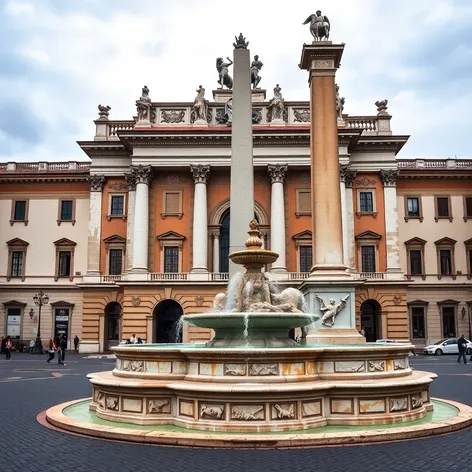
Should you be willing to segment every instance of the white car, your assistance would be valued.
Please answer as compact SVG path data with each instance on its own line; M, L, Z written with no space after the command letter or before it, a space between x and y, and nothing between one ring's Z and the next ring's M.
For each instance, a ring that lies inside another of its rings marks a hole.
M424 348L424 354L433 354L438 356L444 354L458 354L458 338L446 338ZM469 355L472 353L472 342L466 339L467 345L466 353Z

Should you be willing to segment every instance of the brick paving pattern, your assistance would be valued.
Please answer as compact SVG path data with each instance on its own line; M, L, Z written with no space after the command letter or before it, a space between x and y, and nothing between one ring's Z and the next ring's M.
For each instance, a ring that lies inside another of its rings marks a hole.
M47 365L45 357L14 353L11 361L0 360L0 417L2 432L0 447L0 472L61 472L65 471L84 472L140 472L155 471L178 472L182 471L209 472L256 471L379 472L419 472L472 471L472 428L452 434L419 440L370 445L288 450L233 450L163 447L105 441L70 435L45 428L36 421L36 415L52 405L90 395L91 391L86 374L95 371L112 369L114 361L106 359L85 359L77 355L68 355L67 366ZM431 395L472 404L472 364L458 366L454 356L428 357L419 356L411 359L413 367L438 373L439 377L433 385ZM57 371L64 376L53 376Z

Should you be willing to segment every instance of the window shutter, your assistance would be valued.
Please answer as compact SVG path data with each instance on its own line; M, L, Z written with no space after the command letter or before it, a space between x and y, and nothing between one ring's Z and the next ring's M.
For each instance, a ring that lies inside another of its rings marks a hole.
M180 211L180 193L171 193L169 192L165 194L165 213L179 213Z

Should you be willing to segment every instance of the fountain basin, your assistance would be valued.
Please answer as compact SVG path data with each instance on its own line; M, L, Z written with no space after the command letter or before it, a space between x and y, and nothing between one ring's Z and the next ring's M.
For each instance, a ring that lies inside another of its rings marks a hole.
M292 347L298 344L288 337L288 331L293 328L304 327L312 324L314 320L312 316L304 313L266 312L249 313L224 312L218 313L185 315L182 319L198 327L205 328L211 328L216 332L212 340L206 343L206 347L240 347L244 346L263 347Z

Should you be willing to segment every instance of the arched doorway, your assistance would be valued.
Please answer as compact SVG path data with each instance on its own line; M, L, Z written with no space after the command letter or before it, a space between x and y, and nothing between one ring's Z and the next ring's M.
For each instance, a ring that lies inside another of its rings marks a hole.
M230 239L230 212L228 209L223 215L220 221L219 251L219 272L229 272L229 261ZM259 219L256 213L255 213L254 217L259 224Z
M170 299L167 299L160 302L155 308L153 314L153 342L158 343L178 343L182 342L182 325L180 322L181 318L184 314L181 305L175 301Z
M361 308L361 329L364 329L366 336L366 342L374 342L378 339L382 339L381 318L380 320L381 312L381 306L377 301L373 300L367 300L362 303Z
M118 345L120 340L121 318L121 305L117 302L110 302L105 308L105 329L104 350L109 351L113 347Z

